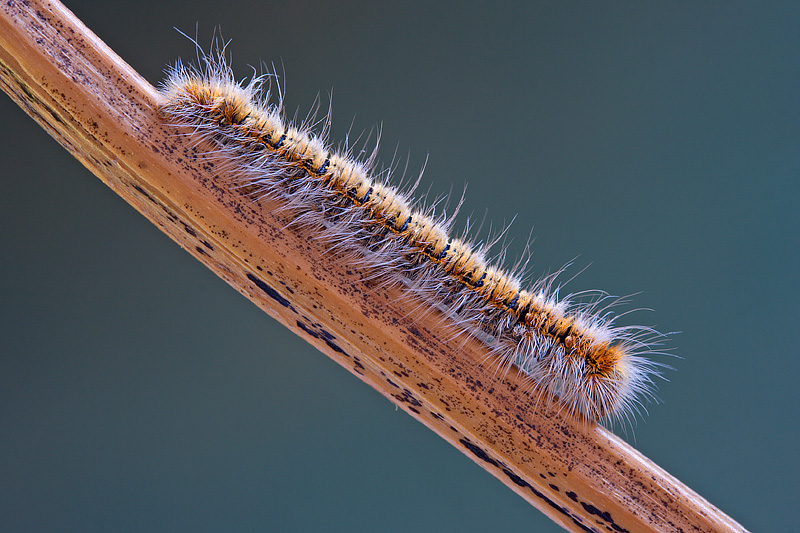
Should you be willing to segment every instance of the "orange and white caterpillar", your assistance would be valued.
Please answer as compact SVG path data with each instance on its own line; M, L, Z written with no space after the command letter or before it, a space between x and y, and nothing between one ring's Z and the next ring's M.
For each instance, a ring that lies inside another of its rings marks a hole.
M269 197L280 202L297 223L316 227L320 238L333 248L357 255L359 263L384 280L400 283L411 293L419 296L433 308L443 310L447 320L486 343L502 368L514 363L532 384L557 396L569 412L596 420L630 421L652 395L659 364L644 358L660 335L649 327L615 327L603 296L585 304L558 298L550 276L523 290L519 276L486 262L487 246L475 247L467 241L448 236L449 220L432 218L433 209L414 208L409 196L388 184L391 171L374 172L374 155L365 160L353 157L349 150L336 151L327 144L327 121L319 134L307 127L286 121L281 98L271 103L265 76L256 76L246 83L237 83L221 51L202 56L200 68L177 63L163 83L161 113L169 123L187 128L196 143L214 146L208 153L230 185L253 197Z

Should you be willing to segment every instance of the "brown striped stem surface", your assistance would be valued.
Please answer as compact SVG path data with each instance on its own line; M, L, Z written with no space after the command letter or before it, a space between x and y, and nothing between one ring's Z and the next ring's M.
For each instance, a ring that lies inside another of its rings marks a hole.
M0 7L0 83L4 91L93 173L186 250L258 306L423 423L569 531L745 531L738 524L603 427L560 412L557 404L530 409L537 395L527 390L513 368L504 379L495 378L485 363L488 350L477 341L456 335L435 312L412 318L408 316L408 300L400 289L380 285L358 270L333 260L308 229L285 229L286 221L266 202L253 203L236 191L224 188L181 137L158 116L160 94L58 2L6 0Z

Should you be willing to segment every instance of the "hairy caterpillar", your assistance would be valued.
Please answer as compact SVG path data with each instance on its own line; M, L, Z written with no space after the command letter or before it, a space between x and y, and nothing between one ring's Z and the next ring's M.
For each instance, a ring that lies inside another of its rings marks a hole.
M213 148L207 152L232 186L255 198L268 197L279 201L298 223L315 227L319 237L334 249L356 253L360 264L381 278L402 284L410 294L418 295L433 308L442 309L449 321L487 344L501 368L513 364L519 367L531 384L558 397L567 411L596 420L630 420L641 408L643 398L651 397L659 365L644 357L660 334L650 328L637 326L615 327L602 297L583 303L557 298L550 276L523 290L519 276L486 261L489 245L473 246L469 241L448 236L449 219L433 217L433 209L415 208L409 196L388 184L391 171L375 172L375 155L359 160L347 149L336 151L327 145L327 121L319 134L308 126L287 122L280 97L273 103L264 81L271 75L255 76L246 83L237 84L221 50L202 55L200 67L177 63L162 86L161 114L173 125L189 128L192 140Z

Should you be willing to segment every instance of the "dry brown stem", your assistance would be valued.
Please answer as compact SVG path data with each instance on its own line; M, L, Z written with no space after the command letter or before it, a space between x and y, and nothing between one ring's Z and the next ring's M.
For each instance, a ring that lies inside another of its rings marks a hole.
M494 379L482 364L488 354L478 342L467 339L442 343L453 335L434 313L411 320L397 290L365 282L361 273L326 258L322 247L304 231L284 231L285 221L272 214L271 205L256 205L218 184L196 161L196 154L159 119L156 108L160 95L58 2L9 0L0 6L0 78L4 91L93 173L185 249L258 306L416 418L569 531L743 531L742 527L610 432L592 423L580 422L551 408L523 411L533 398L521 388L513 370L505 380Z

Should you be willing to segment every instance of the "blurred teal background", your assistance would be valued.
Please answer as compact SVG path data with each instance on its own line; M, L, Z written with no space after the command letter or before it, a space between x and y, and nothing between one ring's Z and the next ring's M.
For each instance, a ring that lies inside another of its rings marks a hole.
M657 358L675 367L659 390L661 400L627 437L641 451L753 531L790 531L795 527L798 492L798 348L800 145L800 3L623 3L448 4L260 2L71 2L67 4L86 24L148 80L158 83L165 65L195 52L174 26L209 43L214 26L221 25L239 77L264 60L285 70L287 107L304 115L317 94L333 94L334 139L383 124L383 160L408 153L413 174L430 154L423 186L435 195L468 187L464 211L512 225L512 253L519 253L533 226L533 273L549 273L577 256L572 274L589 265L567 288L574 291L593 288L635 295L633 307L650 308L622 319L680 333L669 341L677 358ZM285 330L200 265L85 170L3 95L0 143L2 241L0 293L0 528L4 531L416 531L559 530L550 521L469 460L337 365Z

